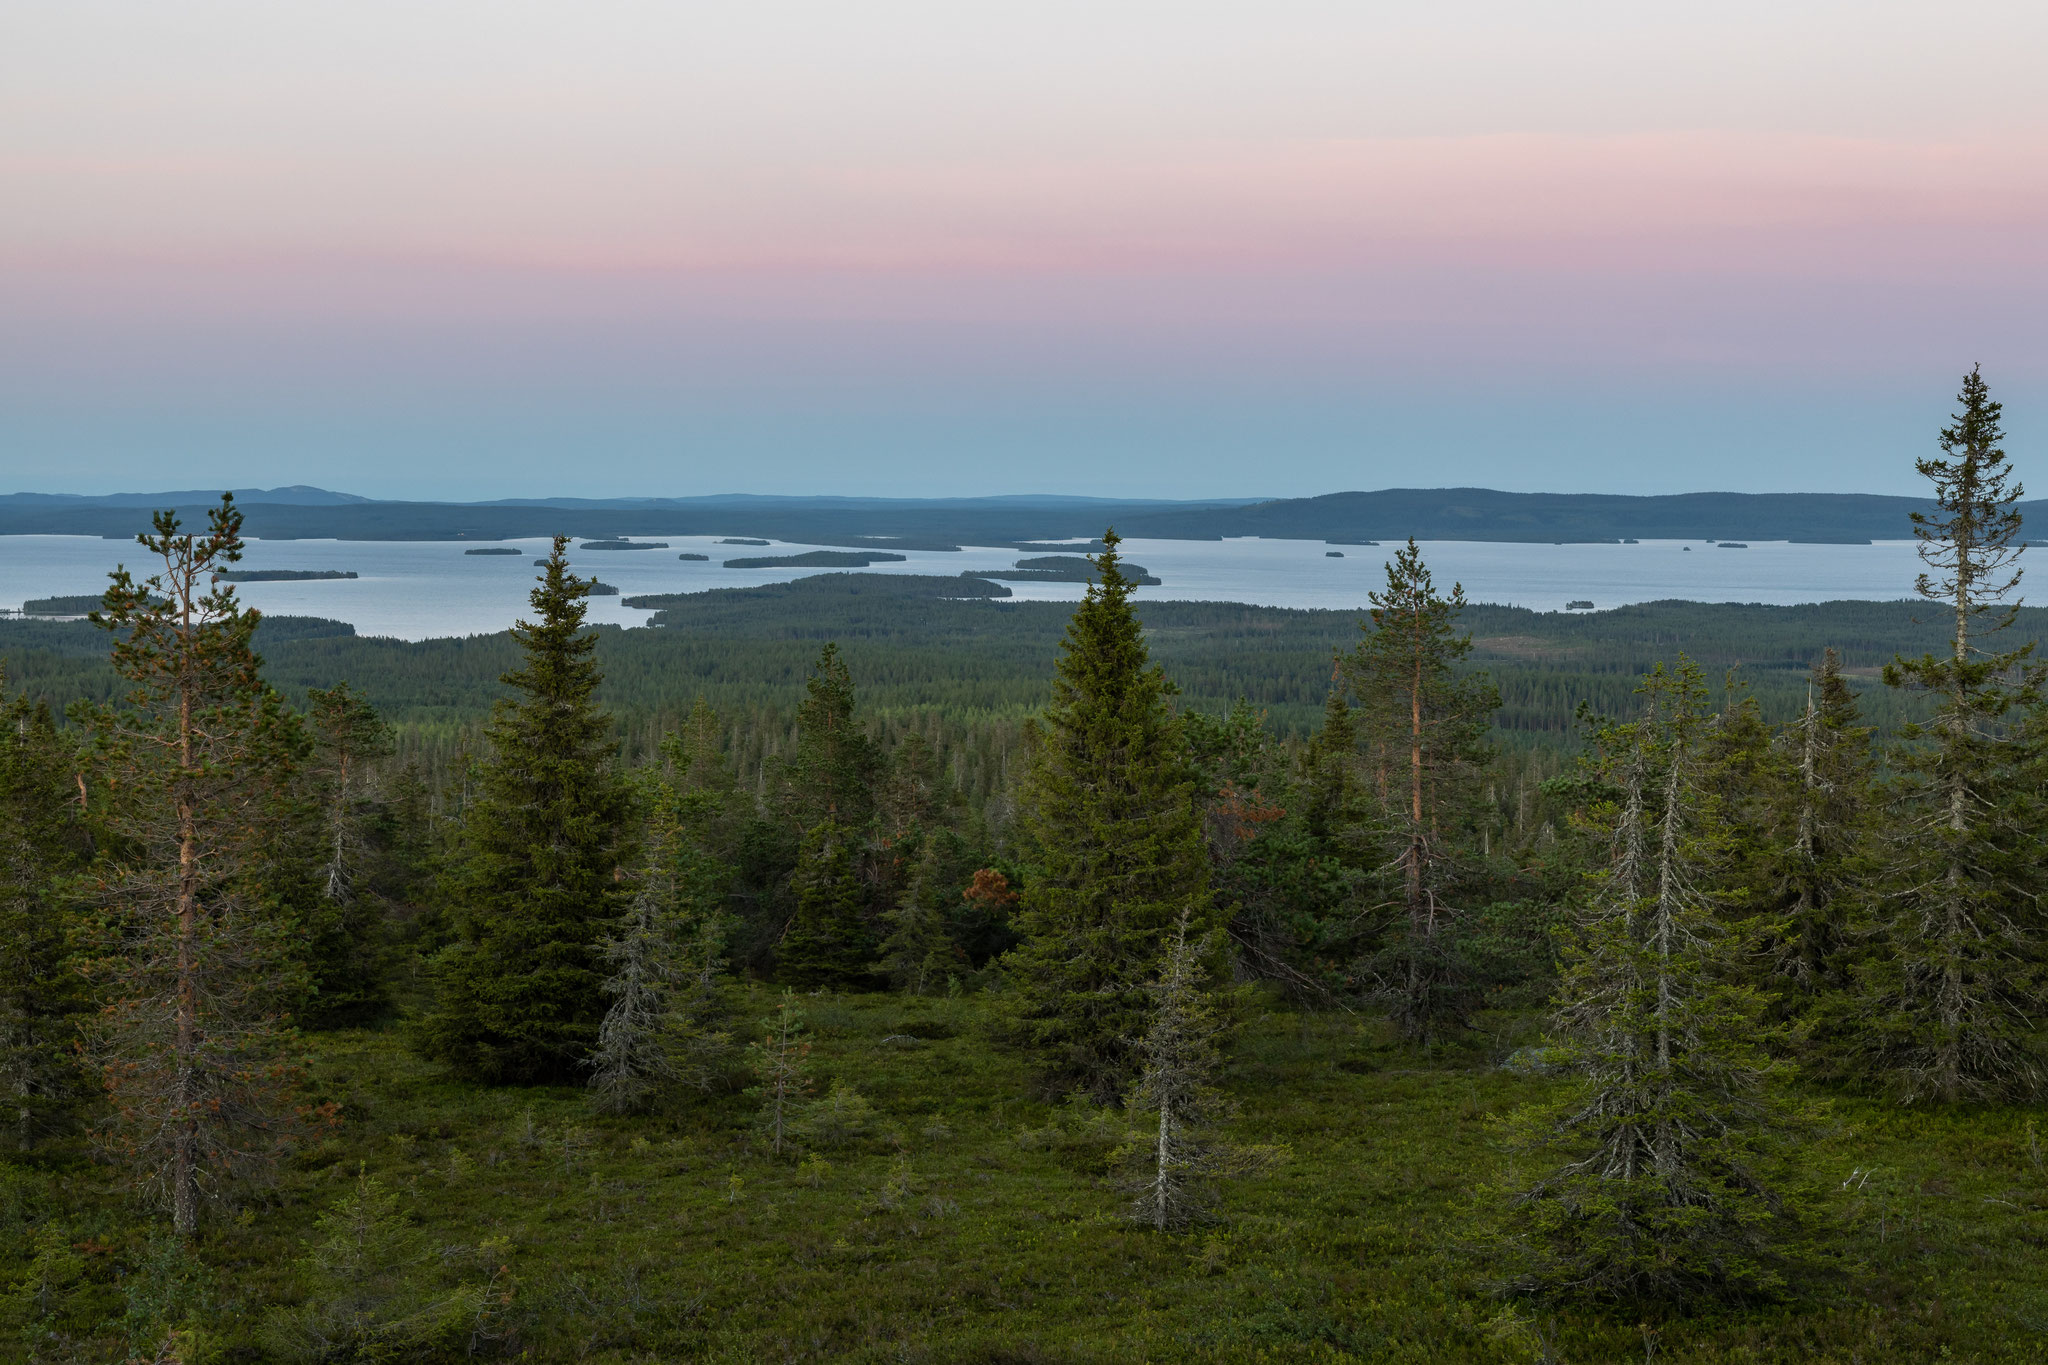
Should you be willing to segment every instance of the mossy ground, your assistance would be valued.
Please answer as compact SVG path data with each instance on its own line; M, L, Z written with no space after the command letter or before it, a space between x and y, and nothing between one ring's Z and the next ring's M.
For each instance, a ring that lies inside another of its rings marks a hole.
M2048 1323L2048 1160L2021 1111L1917 1111L1840 1097L1792 1157L1788 1177L1806 1211L1787 1301L1660 1320L1507 1301L1492 1294L1483 1185L1503 1172L1489 1119L1539 1094L1547 1083L1499 1070L1506 1035L1428 1060L1391 1046L1375 1025L1342 1015L1262 1014L1246 1024L1227 1081L1243 1105L1239 1137L1289 1146L1289 1162L1228 1192L1217 1226L1164 1237L1128 1223L1105 1171L1109 1124L1034 1098L1023 1060L985 1040L985 1002L874 996L807 999L820 1093L832 1079L859 1087L878 1115L870 1137L811 1161L769 1155L737 1090L715 1092L654 1117L600 1118L580 1091L470 1088L413 1059L397 1031L326 1034L311 1041L316 1089L344 1106L344 1125L296 1159L261 1201L204 1237L209 1327L195 1342L194 1358L261 1360L261 1311L305 1293L297 1262L314 1219L364 1170L399 1192L436 1243L469 1247L500 1238L513 1301L500 1323L516 1353L547 1361L1764 1361L2039 1360ZM118 1358L121 1314L137 1294L135 1210L115 1202L101 1170L16 1168L5 1273L24 1284L32 1220L62 1202L84 1265L67 1297L16 1291L14 1309L40 1359ZM771 991L736 991L741 1019L768 1012Z

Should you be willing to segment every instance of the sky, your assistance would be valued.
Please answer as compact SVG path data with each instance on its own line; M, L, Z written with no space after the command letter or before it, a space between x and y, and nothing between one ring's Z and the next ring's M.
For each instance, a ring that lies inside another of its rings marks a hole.
M1243 0L757 0L727 6L658 0L179 0L0 2L0 490L89 492L310 483L381 497L666 496L729 492L905 495L1300 496L1345 489L1466 484L1536 491L1920 491L1914 472L1973 362L2008 406L2009 447L2025 477L2048 420L2048 4L1845 3Z

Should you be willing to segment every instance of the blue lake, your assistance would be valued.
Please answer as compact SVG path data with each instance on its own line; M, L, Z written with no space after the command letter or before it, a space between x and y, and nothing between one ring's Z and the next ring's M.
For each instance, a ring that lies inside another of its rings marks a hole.
M1646 541L1636 545L1445 542L1424 543L1425 557L1443 587L1460 580L1470 600L1561 611L1572 600L1591 600L1599 608L1660 599L1791 604L1840 599L1889 600L1909 597L1919 565L1911 540L1857 546L1751 542L1748 549L1723 549L1710 542ZM250 541L242 568L355 570L358 579L239 584L244 600L269 613L321 616L350 622L363 634L413 639L495 632L525 611L534 573L530 562L548 548L545 540L518 541L518 556L469 556L473 542ZM1362 610L1394 547L1329 546L1319 541L1238 539L1221 541L1132 540L1124 548L1129 558L1165 580L1140 598L1229 601L1281 607ZM759 585L828 570L724 569L722 559L830 548L777 542L765 548L721 545L712 537L665 536L669 550L572 552L574 566L632 595ZM97 592L117 562L143 573L141 548L132 542L68 536L0 536L0 606L18 608L24 599ZM1021 556L1014 548L969 547L957 552L906 551L907 560L870 571L940 574L1007 568ZM616 597L592 599L591 620L631 626L643 623L649 613L625 607ZM1076 584L1009 584L1019 600L1075 600L1083 589ZM708 564L678 561L685 550L712 556Z

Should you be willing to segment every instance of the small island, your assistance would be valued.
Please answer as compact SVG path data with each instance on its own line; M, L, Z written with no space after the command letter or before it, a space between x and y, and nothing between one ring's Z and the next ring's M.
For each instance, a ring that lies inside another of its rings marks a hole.
M720 540L718 544L753 546L768 546L771 542L763 539L741 538L726 538Z
M1325 558L1341 558L1346 557L1342 551L1334 550L1325 551Z
M517 547L507 546L489 546L466 549L463 553L467 556L516 556L524 552Z
M588 595L593 596L619 596L621 591L618 587L594 579L589 580Z
M57 596L28 600L22 604L21 613L25 616L63 617L82 616L101 609L104 600L99 594Z
M679 561L708 562L710 557L706 554L691 552L683 552L677 555Z
M1095 582L1096 571L1094 563L1086 557L1074 555L1054 555L1019 559L1012 570L972 571L979 576L1002 581L1031 581L1089 583ZM1160 585L1162 580L1152 575L1141 565L1125 562L1119 566L1125 578L1139 585L1152 586Z
M621 551L669 549L671 544L664 541L636 541L620 539L605 539L583 542L578 548L585 551Z
M1745 549L1749 548L1748 543L1729 541L1718 543L1718 548L1728 548Z
M907 561L906 555L876 551L834 551L821 550L789 555L729 559L722 563L725 568L780 568L784 567L865 568L878 563Z
M1378 547L1380 543L1376 540L1366 539L1326 539L1324 544L1363 547Z
M1590 610L1594 609L1594 603L1590 600L1581 599L1569 601L1566 605L1566 610L1571 611Z
M214 579L235 583L258 582L283 582L353 580L360 576L356 571L322 570L255 569L251 570L221 570L214 573Z

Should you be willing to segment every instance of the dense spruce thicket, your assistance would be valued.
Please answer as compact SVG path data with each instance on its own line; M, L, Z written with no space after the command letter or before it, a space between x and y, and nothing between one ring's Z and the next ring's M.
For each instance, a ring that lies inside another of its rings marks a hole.
M287 696L258 652L266 628L213 571L241 553L232 499L196 534L165 513L143 543L160 570L114 577L96 624L121 687L78 697L65 726L34 697L9 697L0 736L0 1226L0 1330L24 1360L1003 1358L1293 1360L1615 1357L1623 1348L1712 1361L1804 1341L1816 1358L2024 1357L2037 1338L2048 1164L2029 1112L2043 1078L2042 812L2048 700L2017 610L2019 527L1997 406L1974 371L1927 474L1937 507L1919 522L1944 648L1896 658L1884 679L1907 703L1850 687L1841 641L1809 640L1797 705L1776 707L1683 647L1576 710L1581 747L1542 758L1497 741L1508 700L1457 587L1441 593L1413 543L1395 557L1369 614L1313 661L1315 722L1292 734L1251 701L1198 706L1176 685L1166 630L1146 627L1111 531L1043 669L1037 712L1009 746L985 747L988 730L871 713L858 652L812 636L787 721L724 714L688 673L647 680L669 718L629 748L606 701L610 660L558 539L509 647L478 645L506 690L462 761L421 764L363 689L330 679ZM1955 1314L1908 1311L1935 1284Z

